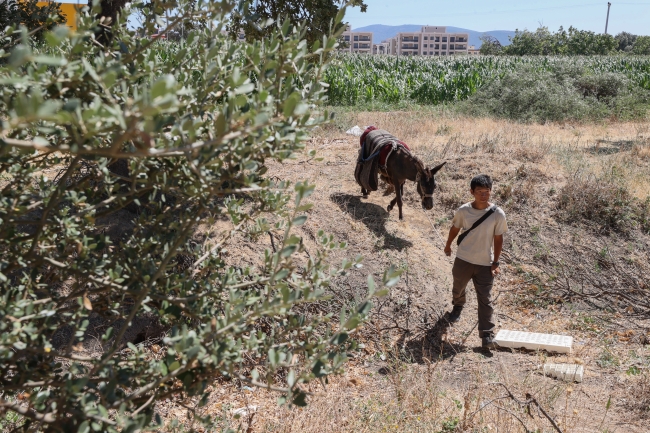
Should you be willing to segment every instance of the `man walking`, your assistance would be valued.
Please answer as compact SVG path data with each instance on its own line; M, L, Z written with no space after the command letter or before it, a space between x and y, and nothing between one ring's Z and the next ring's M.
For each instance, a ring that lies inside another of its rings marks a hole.
M471 279L477 294L478 306L478 329L483 348L494 349L499 347L494 340L493 308L491 294L494 278L499 272L499 258L502 250L503 236L507 229L506 216L502 209L489 202L493 184L489 175L481 174L471 179L470 188L474 201L462 205L455 213L445 249L446 256L451 256L451 244L463 228L463 232L458 239L458 247L452 271L453 279L453 309L449 317L451 324L459 321L466 299L466 287Z

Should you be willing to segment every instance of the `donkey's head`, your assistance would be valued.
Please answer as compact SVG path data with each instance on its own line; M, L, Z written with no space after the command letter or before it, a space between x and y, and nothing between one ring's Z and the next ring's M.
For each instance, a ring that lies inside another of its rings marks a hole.
M417 185L417 190L420 195L422 202L422 208L429 210L433 208L433 194L436 187L435 177L433 176L447 163L444 162L430 169L425 167L422 171L418 171L416 179Z

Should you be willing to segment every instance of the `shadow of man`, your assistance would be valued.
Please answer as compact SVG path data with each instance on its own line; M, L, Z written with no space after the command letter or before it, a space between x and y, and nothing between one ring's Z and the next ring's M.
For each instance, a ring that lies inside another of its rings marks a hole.
M466 348L463 342L459 343L450 341L447 337L450 324L445 314L438 318L436 322L417 338L414 338L406 342L404 346L404 351L410 358L411 362L422 364L426 364L441 360L451 359Z

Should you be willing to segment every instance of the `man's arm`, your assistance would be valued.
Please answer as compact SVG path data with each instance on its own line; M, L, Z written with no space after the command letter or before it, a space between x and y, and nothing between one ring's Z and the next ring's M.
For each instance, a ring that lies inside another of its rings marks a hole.
M494 257L493 261L498 262L502 251L503 243L503 235L495 235L494 238ZM498 266L492 265L492 271L494 275L498 274L500 270Z
M456 237L460 231L460 228L458 228L453 225L452 225L449 232L447 243L445 247L444 251L447 256L450 256L452 251L451 250L451 245L453 241Z

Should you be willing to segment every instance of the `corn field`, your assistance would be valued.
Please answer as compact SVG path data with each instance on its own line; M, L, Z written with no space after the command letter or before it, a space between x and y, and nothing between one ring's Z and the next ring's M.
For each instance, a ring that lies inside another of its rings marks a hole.
M621 73L642 88L650 90L650 56L537 57L523 57L485 56L436 58L352 55L346 54L337 56L326 71L325 79L329 86L328 93L330 106L350 106L374 101L393 103L410 100L422 104L439 104L467 99L486 83L523 67L553 71L561 69L582 68L588 73L597 75L607 72Z

